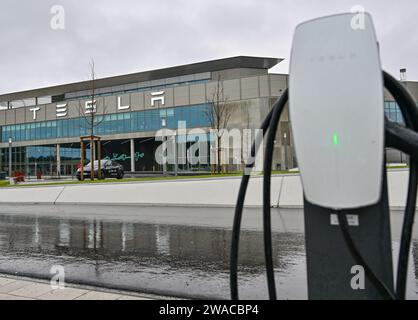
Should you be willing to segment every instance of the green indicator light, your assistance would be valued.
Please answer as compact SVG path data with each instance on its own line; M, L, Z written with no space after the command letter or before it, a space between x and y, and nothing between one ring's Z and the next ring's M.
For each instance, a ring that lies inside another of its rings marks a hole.
M339 143L339 138L337 134L338 133L334 133L332 138L333 142L334 145L338 145Z

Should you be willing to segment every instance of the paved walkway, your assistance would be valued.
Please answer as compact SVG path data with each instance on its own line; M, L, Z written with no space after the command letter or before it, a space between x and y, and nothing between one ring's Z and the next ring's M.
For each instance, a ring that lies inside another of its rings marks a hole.
M156 296L146 295L142 295L114 290L109 290L90 287L84 287L76 285L69 285L62 289L53 289L47 281L24 278L20 277L8 276L0 274L0 300L147 300L160 298Z

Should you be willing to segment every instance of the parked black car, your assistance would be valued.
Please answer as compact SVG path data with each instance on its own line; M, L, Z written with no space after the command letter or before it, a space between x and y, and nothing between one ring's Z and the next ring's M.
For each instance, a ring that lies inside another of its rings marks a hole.
M108 178L111 177L119 179L122 179L124 175L124 169L122 165L114 161L113 161L105 159L101 161L101 173L102 179ZM84 171L83 174L84 178L90 178L91 176L91 162L84 167ZM97 159L95 162L94 160L94 177L98 178L98 165L99 163ZM81 169L80 167L77 171L76 176L78 180L81 180Z

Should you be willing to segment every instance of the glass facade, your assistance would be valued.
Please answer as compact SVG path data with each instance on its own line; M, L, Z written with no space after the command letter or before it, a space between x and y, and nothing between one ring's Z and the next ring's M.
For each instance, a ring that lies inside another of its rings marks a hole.
M42 175L53 176L57 174L57 145L41 146L12 147L12 173L20 172L27 176L35 177L39 171ZM176 137L179 144L178 151L178 171L210 171L209 161L211 142L213 139L210 134L197 134L195 135L180 135ZM153 138L140 138L134 140L134 157L135 171L163 171L163 166L156 161L155 153L162 141L157 141ZM102 141L101 146L101 158L115 161L123 165L125 171L131 171L131 160L130 139L114 140ZM80 143L60 144L60 157L61 161L60 174L66 176L74 176L81 160L80 153ZM193 156L186 151L197 141L203 142L202 149L202 155L197 151L192 155L199 158L199 162L192 164L188 161L188 157ZM0 171L8 173L9 155L9 148L2 148L0 156ZM168 158L167 171L174 172L175 168L174 166L175 160L169 156ZM89 144L86 144L85 154L86 164L90 161L91 152ZM180 143L184 148L182 153ZM98 156L96 149L96 157Z
M390 120L396 122L404 124L404 122L402 114L400 109L396 102L389 101L385 101L384 104L384 109L386 117Z
M44 175L53 175L57 173L57 148L55 139L60 138L77 137L89 134L86 118L78 118L36 122L32 123L9 125L1 127L1 142L8 142L9 138L14 142L20 141L51 140L51 145L39 146L12 147L12 172L20 171L27 176L35 176L39 171ZM158 131L165 122L165 127L171 129L177 129L179 121L185 121L188 128L206 127L211 125L207 115L211 104L199 104L181 107L154 109L141 111L99 115L94 116L96 123L93 134L102 135L110 135L122 133ZM142 171L162 171L162 166L157 163L154 156L155 151L160 143L153 138L145 138L143 139L135 139L135 170ZM127 172L130 168L130 140L120 140L110 141L102 140L102 158L108 158L121 163ZM80 143L75 143L61 144L60 152L61 166L60 171L62 175L74 175L80 160ZM8 172L9 148L2 148L0 158L0 171ZM179 170L208 170L208 165L199 165L195 166L185 165L179 167ZM90 146L86 145L85 159L88 163L90 157ZM185 139L179 135L178 140ZM172 169L169 164L168 170Z
M107 135L122 133L155 131L161 129L163 119L165 119L167 128L172 129L177 129L178 121L186 121L187 128L203 127L211 125L206 114L210 107L210 104L200 104L198 105L187 106L181 107L157 109L134 112L130 112L114 114L96 115L95 120L97 124L94 129L94 134ZM1 129L1 142L7 142L11 136L12 141L23 141L40 140L83 136L88 134L89 125L84 117L79 118L47 121L3 126Z
M12 170L15 171L20 171L25 172L25 168L26 158L25 148L19 147L17 148L12 148ZM9 148L3 148L5 149L1 149L0 162L0 171L7 172L8 172L9 150Z
M51 175L57 172L56 162L57 156L57 150L56 146L29 146L25 147L12 147L12 171L14 172L19 171L30 176L35 176L37 172L48 175ZM80 161L80 149L78 145L74 147L60 147L61 163L61 172L65 175L71 175L76 171L76 166ZM9 148L5 148L1 150L0 159L0 171L8 172ZM87 149L85 156L87 161L89 161L90 157L89 149Z

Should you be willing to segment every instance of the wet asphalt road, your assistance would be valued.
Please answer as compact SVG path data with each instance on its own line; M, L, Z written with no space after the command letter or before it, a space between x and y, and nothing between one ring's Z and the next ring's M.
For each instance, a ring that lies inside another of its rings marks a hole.
M95 218L79 218L44 216L40 213L36 215L0 214L0 273L17 274L50 279L50 270L53 265L61 265L65 267L66 281L70 282L188 298L229 298L229 248L231 232L228 228L144 223L128 219L114 220ZM305 257L303 232L275 232L273 238L278 294L280 299L307 299ZM264 272L262 233L256 230L244 230L241 237L239 282L241 298L262 299L267 298L266 282ZM408 297L417 299L418 255L418 241L414 241L411 274L409 281L409 292Z

